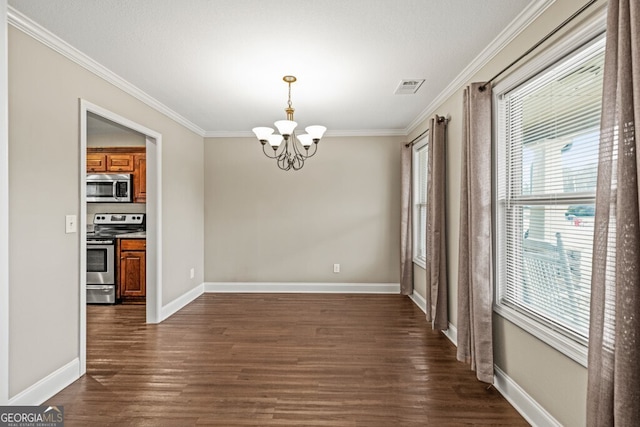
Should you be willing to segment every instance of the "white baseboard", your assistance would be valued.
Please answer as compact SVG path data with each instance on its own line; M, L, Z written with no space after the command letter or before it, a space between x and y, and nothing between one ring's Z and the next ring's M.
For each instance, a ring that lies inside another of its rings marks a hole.
M557 427L562 425L551 415L536 401L503 371L498 366L494 365L494 386L517 411L533 426L546 427ZM442 331L445 336L457 347L457 328L449 322L448 331ZM424 312L426 312L426 300L419 294L414 292L408 297Z
M266 282L208 282L204 284L204 292L211 293L337 293L391 294L400 294L400 287L399 283L300 283L276 282L272 283Z
M79 368L80 370L79 358L76 358L23 391L18 394L9 400L9 405L14 406L23 406L40 405L79 378Z
M415 305L419 308L426 314L426 301L423 296L418 293L414 292L408 297L413 301ZM455 326L448 322L448 330L444 331L440 331L457 347L457 330Z
M457 328L453 325L450 323L448 323L448 328L446 331L442 331L442 332L457 348Z
M191 290L187 292L180 296L161 308L160 321L164 321L165 320L177 312L204 293L205 287L204 282Z
M409 294L409 297L416 305L419 308L426 314L426 301L424 297L418 293L417 294L414 290L410 296Z
M523 417L528 422L533 426L540 427L559 427L563 425L559 422L550 414L536 401L503 371L498 367L494 365L494 386L505 398Z

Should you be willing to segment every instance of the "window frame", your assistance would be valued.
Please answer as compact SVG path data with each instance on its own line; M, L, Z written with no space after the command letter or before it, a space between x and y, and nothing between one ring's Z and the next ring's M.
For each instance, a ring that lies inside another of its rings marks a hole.
M504 166L498 163L499 152L506 149L505 141L501 138L501 130L499 126L500 101L502 96L534 77L546 71L559 61L589 46L604 37L604 33L606 29L606 11L602 9L578 29L566 36L553 46L545 50L534 59L495 85L493 89L493 159L493 204L495 208L493 213L495 254L494 255L494 312L536 337L545 343L583 366L587 366L588 343L583 343L571 338L546 323L541 322L506 304L501 302L500 269L500 261L503 257L502 236L504 224L498 198L499 174Z
M425 165L428 169L428 154L429 132L426 132L423 136L414 143L412 147L412 220L413 258L413 262L422 268L426 268L426 249L424 258L418 255L419 251L419 245L426 246L426 235L420 237L420 229L419 190L419 155L422 150L427 150L427 165ZM428 201L425 195L425 208L428 209ZM426 223L424 228L426 233Z

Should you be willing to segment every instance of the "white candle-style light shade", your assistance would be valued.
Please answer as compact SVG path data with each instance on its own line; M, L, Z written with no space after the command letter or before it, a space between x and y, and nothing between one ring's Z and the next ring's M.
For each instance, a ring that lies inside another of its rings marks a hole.
M267 140L271 146L275 148L279 147L283 140L282 136L277 134L267 135Z
M298 124L294 121L288 120L279 120L281 121L276 121L274 124L277 128L281 135L286 136L288 136L292 134Z
M296 135L297 138L304 147L307 148L311 146L313 142L312 136L308 134L299 134L301 135Z
M306 132L310 135L315 142L319 141L323 136L327 129L323 126L317 125L312 125L314 126L309 126L305 128Z
M274 129L267 127L256 127L251 130L255 133L255 134L258 140L262 141L266 141L271 134L273 134L274 130Z

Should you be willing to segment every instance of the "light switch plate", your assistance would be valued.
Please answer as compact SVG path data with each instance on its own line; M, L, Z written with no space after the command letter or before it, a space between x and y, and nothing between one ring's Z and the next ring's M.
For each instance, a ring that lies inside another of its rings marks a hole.
M77 232L77 219L76 215L66 215L65 220L66 226L64 231L68 234Z

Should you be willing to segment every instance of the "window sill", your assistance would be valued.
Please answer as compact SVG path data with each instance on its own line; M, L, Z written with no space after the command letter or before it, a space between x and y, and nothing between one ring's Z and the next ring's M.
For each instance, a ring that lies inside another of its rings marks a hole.
M494 312L532 335L564 355L578 363L584 367L587 367L587 357L588 347L570 339L564 335L545 325L540 323L508 306L500 304L494 304Z
M426 269L426 260L418 258L414 258L413 261L414 264L424 269Z

